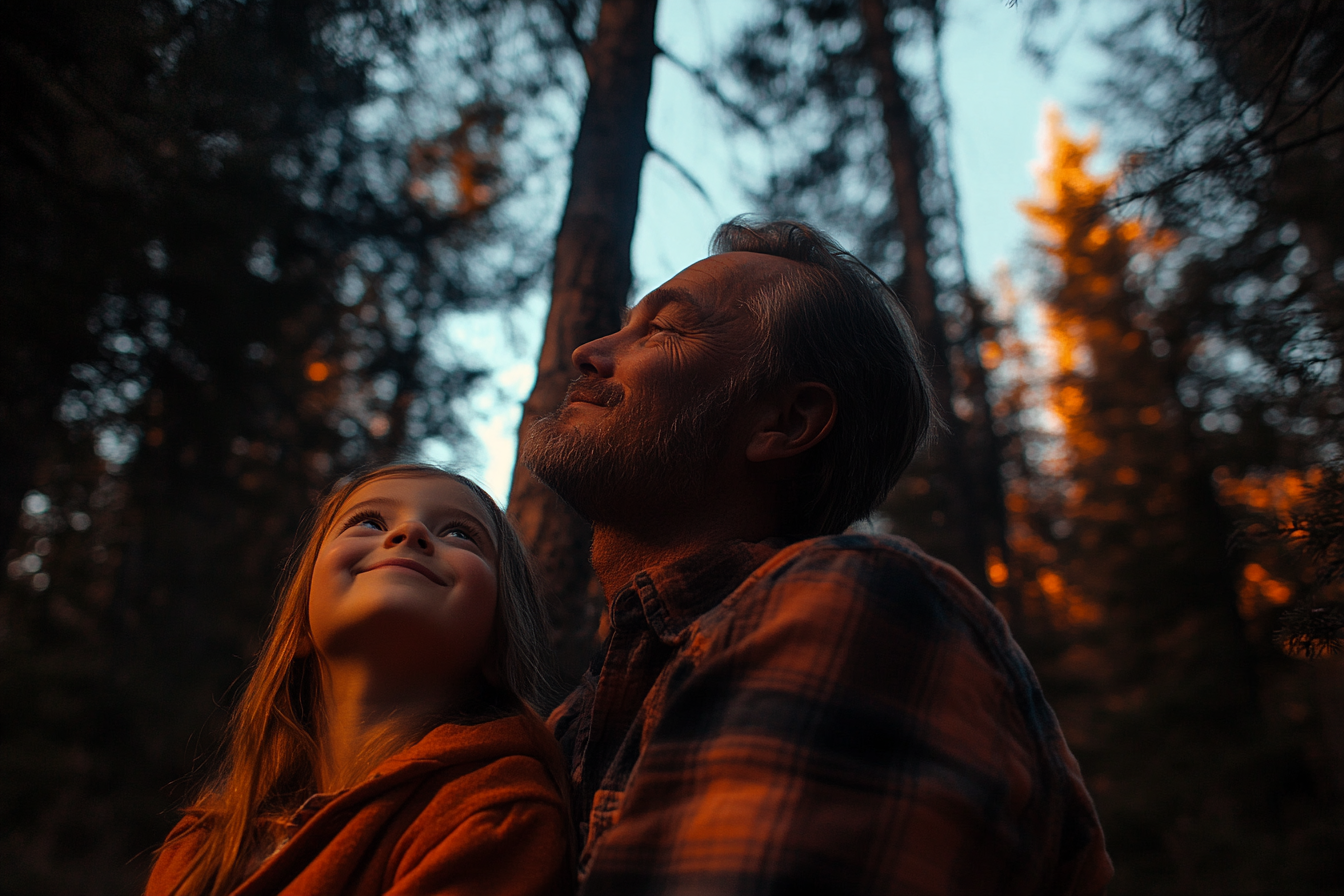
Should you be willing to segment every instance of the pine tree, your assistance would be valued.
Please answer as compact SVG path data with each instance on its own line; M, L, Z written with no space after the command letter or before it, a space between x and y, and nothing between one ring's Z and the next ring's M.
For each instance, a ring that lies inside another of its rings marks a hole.
M575 28L579 5L567 6L570 33L583 54L590 84L574 149L569 193L556 242L552 296L536 383L525 405L519 432L520 445L535 419L557 408L575 374L570 357L579 345L616 331L631 288L630 247L637 212L642 161L649 148L645 127L652 77L656 0L602 0L592 40L581 40ZM509 510L537 563L552 606L551 622L562 676L576 682L592 656L604 607L600 586L587 559L592 534L588 523L518 462L511 487Z
M1048 276L1042 297L1046 336L1057 358L1044 387L1046 421L1019 425L1032 450L1024 452L1026 477L1010 485L1013 557L1028 610L1037 617L1026 638L1044 682L1093 789L1117 866L1115 892L1216 892L1273 890L1287 881L1299 887L1330 868L1301 853L1289 878L1279 868L1292 836L1320 836L1321 816L1302 818L1296 801L1312 796L1304 742L1266 724L1259 707L1272 670L1253 647L1237 607L1241 560L1227 551L1233 522L1218 500L1216 444L1206 439L1197 413L1181 401L1181 376L1200 343L1182 323L1178 303L1165 303L1147 275L1177 243L1171 234L1117 214L1109 206L1118 178L1086 171L1097 141L1072 139L1055 116L1050 124L1050 155L1041 176L1042 198L1023 207L1036 229ZM1291 774L1300 775L1295 790L1278 786Z
M1205 342L1185 373L1183 398L1201 410L1201 426L1211 439L1222 439L1233 479L1264 466L1290 476L1321 466L1333 469L1321 488L1333 490L1344 455L1344 402L1337 373L1344 358L1344 219L1337 213L1344 187L1339 161L1344 148L1344 11L1338 2L1175 2L1145 0L1131 4L1132 19L1100 41L1114 61L1113 72L1101 86L1106 119L1141 137L1134 148L1145 161L1128 175L1121 191L1144 201L1188 235L1183 246L1184 312L1188 328ZM1332 601L1326 590L1303 587L1286 611L1288 620L1336 618L1339 608L1317 610L1312 601ZM1329 530L1328 509L1344 496L1320 494L1313 505L1326 515L1316 525L1308 508L1300 521L1318 535Z

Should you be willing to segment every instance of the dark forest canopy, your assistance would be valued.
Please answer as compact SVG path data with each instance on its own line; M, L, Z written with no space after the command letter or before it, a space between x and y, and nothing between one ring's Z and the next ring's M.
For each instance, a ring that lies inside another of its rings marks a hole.
M1199 430L1234 474L1257 469L1325 470L1312 499L1282 519L1260 519L1245 523L1251 542L1275 531L1305 564L1307 586L1286 618L1312 620L1312 631L1326 630L1338 611L1312 610L1315 599L1330 601L1331 566L1318 542L1329 539L1344 451L1344 397L1339 384L1344 355L1344 216L1338 214L1344 179L1344 5L1326 0L1259 3L1135 1L1125 4L1122 24L1093 39L1111 61L1093 109L1116 136L1115 147L1128 153L1123 178L1109 202L1114 207L1139 210L1180 235L1180 247L1158 259L1156 299L1147 312L1164 315L1190 350L1179 384L1181 401L1198 412ZM1027 41L1037 59L1049 66L1057 53L1035 34ZM1060 12L1054 3L1027 7L1039 26Z
M1340 181L1343 29L1339 3L1182 3L1154 0L1128 4L1129 20L1097 41L1112 60L1095 107L1127 163L1114 177L1086 172L1083 163L1094 147L1058 134L1040 200L1030 206L1043 256L1041 296L1060 362L1044 393L1063 432L1020 425L1041 416L1009 388L1001 393L1013 434L1012 466L1029 474L1008 483L1013 567L1027 598L1075 620L1057 623L1032 648L1034 661L1089 774L1117 862L1116 892L1332 891L1339 879L1339 851L1328 832L1339 825L1341 667L1337 660L1310 667L1301 660L1340 643L1339 538L1344 282Z
M1302 596L1307 602L1328 597L1328 587L1337 577L1319 543L1332 526L1331 508L1340 501L1338 469L1344 460L1344 399L1340 380L1344 343L1344 163L1344 5L1326 0L1281 3L1135 3L1132 20L1099 41L1115 61L1112 76L1102 85L1109 121L1150 135L1138 144L1117 201L1143 205L1187 237L1170 264L1179 283L1170 311L1201 346L1193 353L1181 388L1212 439L1218 439L1233 471L1255 466L1334 469L1316 488L1316 497L1280 528L1291 546L1303 542L1311 575ZM1316 612L1300 602L1287 619L1337 618L1335 611Z
M478 373L431 357L425 342L448 309L519 298L546 270L555 164L562 170L580 69L562 22L549 8L524 3L262 2L123 2L6 4L0 57L6 89L0 148L4 301L0 309L0 451L0 508L9 574L0 603L0 729L3 892L123 892L135 889L150 848L172 822L165 812L183 793L163 788L188 772L202 723L253 652L277 573L314 491L356 465L392 460L427 436L459 433L451 405Z

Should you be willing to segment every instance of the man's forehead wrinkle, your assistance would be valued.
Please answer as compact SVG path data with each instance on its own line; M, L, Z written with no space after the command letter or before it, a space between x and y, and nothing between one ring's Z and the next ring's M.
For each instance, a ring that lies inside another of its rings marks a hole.
M712 316L715 309L713 302L706 302L699 299L690 291L674 286L663 285L650 292L630 311L623 325L627 324L638 315L646 319L651 318L666 308L682 306L701 319L707 319Z
M648 293L643 302L647 307L656 310L673 303L687 304L697 308L701 307L703 303L696 298L691 292L679 287L663 285Z
M668 305L683 304L706 324L743 315L754 318L760 313L756 299L805 266L791 260L762 253L740 252L712 256L684 270L671 280L647 294L637 307L643 309L643 314L654 315Z

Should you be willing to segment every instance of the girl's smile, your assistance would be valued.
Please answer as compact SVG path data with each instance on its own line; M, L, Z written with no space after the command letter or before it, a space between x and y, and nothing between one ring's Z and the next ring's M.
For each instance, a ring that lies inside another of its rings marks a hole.
M366 568L364 572L385 568L404 569L420 574L441 586L448 584L437 575L422 564L406 558L390 558L376 563Z
M485 660L491 642L497 587L495 533L483 521L490 518L477 496L461 483L442 476L382 476L363 485L348 497L322 544L313 573L309 599L309 620L313 647L327 663L359 662L376 675L378 670L464 684Z

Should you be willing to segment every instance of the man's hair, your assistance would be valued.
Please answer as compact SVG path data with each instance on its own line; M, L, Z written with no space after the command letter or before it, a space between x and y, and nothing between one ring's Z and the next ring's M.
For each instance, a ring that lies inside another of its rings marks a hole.
M757 222L743 215L719 227L710 243L712 253L746 251L785 258L800 264L742 301L761 327L759 346L743 385L757 391L792 382L816 381L830 386L839 405L835 424L829 435L804 455L804 469L796 485L788 534L804 537L835 533L872 512L883 500L936 424L936 408L912 324L891 288L870 269L820 230L792 220Z

